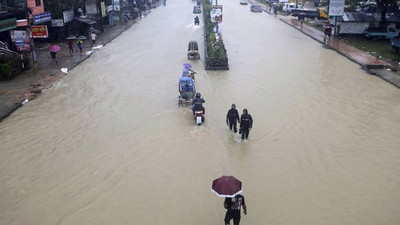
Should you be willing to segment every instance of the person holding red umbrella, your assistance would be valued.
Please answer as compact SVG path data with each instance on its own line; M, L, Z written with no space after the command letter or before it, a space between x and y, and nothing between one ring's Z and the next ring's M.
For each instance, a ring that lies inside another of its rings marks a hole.
M240 194L239 194L232 198L227 197L224 202L224 206L227 211L224 219L225 225L229 225L231 220L233 219L233 224L235 225L239 225L241 217L241 207L243 207L243 212L246 216L247 214L247 208L246 206L244 197Z

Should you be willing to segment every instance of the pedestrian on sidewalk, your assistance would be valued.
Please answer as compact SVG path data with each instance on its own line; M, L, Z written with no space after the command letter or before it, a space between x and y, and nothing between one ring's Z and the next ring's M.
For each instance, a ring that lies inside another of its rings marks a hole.
M68 46L70 55L73 55L74 52L73 43L72 39L69 39L68 42Z
M92 43L94 46L96 42L96 38L97 36L93 31L90 36L91 36Z
M83 49L83 41L82 40L78 40L77 45L79 49L80 53L80 55L82 55Z
M301 17L299 18L300 22L300 28L301 30L303 25L304 19L304 17Z
M37 54L36 50L32 50L32 56L33 64L33 68L36 69L37 67Z
M245 138L248 139L249 133L250 132L252 128L253 122L252 116L249 113L248 115L248 111L246 108L243 110L243 114L241 115L240 122L240 129L239 133L241 133L242 134L241 139L241 141L244 141Z
M50 51L50 54L53 61L54 63L55 61L56 65L58 65L56 53L55 51Z
M324 44L327 45L330 41L332 30L332 28L329 23L325 23L324 28Z

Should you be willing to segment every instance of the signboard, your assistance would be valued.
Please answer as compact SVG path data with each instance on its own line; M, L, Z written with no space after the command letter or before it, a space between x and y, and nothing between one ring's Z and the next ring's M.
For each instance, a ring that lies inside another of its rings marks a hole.
M64 25L64 20L62 19L52 19L51 22L52 27L63 27Z
M48 38L48 33L47 26L45 25L39 25L35 26L31 26L31 32L32 38Z
M28 26L27 20L25 19L21 19L16 21L17 23L17 27L24 27Z
M113 11L113 6L111 5L109 6L107 6L107 11L108 13L112 11Z
M328 15L331 16L343 16L344 14L344 10L345 0L330 0L329 7L329 11Z
M113 7L114 11L120 11L120 1L118 0L113 0Z
M31 49L30 40L28 39L29 40L25 40L19 39L21 40L17 40L16 39L15 44L17 51L30 51Z
M0 22L0 32L13 29L17 27L17 25L16 18L10 18L12 19L8 19L2 20Z
M66 10L68 11L63 11L63 17L64 23L67 23L73 21L74 17L74 13L73 10Z
M29 36L26 31L27 30L11 30L10 33L10 35L12 42L16 42L16 40L29 40Z
M221 47L221 45L218 39L212 46L213 50L214 49L217 53Z
M38 24L46 22L51 21L51 12L46 12L44 13L38 14L33 16L33 18L34 24Z
M16 46L17 51L31 51L31 47L30 42L23 42L23 45L21 46Z
M103 17L107 16L106 11L106 9L105 2L104 2L99 3L101 4L101 13L102 17Z
M211 22L214 23L221 23L222 21L222 5L213 5L211 11L210 10Z
M19 40L15 40L15 45L16 47L20 47L24 46L24 40L22 39L17 39Z

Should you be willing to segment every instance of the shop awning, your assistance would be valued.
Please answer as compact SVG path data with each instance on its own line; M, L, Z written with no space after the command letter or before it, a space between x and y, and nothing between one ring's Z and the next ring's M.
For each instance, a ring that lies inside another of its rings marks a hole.
M77 21L91 25L96 23L96 20L91 19L87 18L81 18L79 17L74 19L77 20Z

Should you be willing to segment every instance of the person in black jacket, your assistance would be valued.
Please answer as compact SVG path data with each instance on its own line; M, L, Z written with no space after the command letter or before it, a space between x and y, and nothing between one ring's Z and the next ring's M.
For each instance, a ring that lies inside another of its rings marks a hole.
M240 133L242 134L241 139L243 142L244 138L248 139L249 133L252 128L253 122L253 120L250 114L248 114L248 110L246 108L243 110L243 114L241 115L240 124Z
M196 93L195 97L192 101L191 106L192 104L192 111L194 116L195 112L196 111L200 111L200 109L203 113L204 116L205 114L205 109L202 105L202 103L206 103L205 102L204 98L201 98L201 94L200 93Z
M241 123L240 122L239 119L239 115L237 110L236 109L236 105L234 104L232 104L231 108L228 112L226 118L226 122L230 129L230 130L234 129L234 133L238 132L237 131L237 122Z

